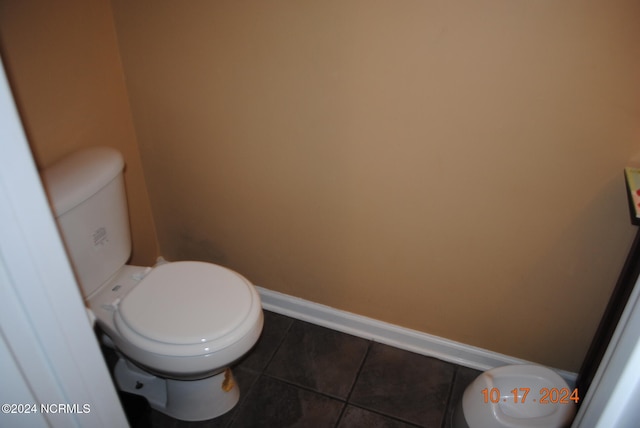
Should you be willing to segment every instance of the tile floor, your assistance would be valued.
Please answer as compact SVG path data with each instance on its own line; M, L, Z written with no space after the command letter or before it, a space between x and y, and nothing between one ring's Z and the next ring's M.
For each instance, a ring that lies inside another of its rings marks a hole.
M230 412L213 420L198 422L178 421L149 408L144 400L124 393L121 397L132 427L175 428L191 427L226 428L266 427L271 428L292 427L315 428L329 427L402 428L410 427L449 428L452 412L464 389L480 372L332 330L274 313L265 311L265 324L262 336L253 350L232 369L241 390L241 402Z

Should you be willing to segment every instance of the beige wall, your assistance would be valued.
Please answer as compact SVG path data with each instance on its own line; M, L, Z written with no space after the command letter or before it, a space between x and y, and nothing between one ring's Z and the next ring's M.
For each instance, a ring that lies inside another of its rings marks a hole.
M639 8L637 2L542 2L473 1L453 3L432 1L220 2L118 1L112 3L139 143L163 254L172 259L206 259L238 269L258 285L393 323L557 367L577 371L623 261L635 229L629 226L621 170L637 158L640 105ZM0 38L2 53L38 164L44 167L75 148L100 144L116 146L126 154L136 262L150 263L157 249L108 3L72 1L54 4L0 0Z
M591 2L437 1L141 1L113 0L113 8L130 98L163 254L172 259L202 259L233 267L266 288L488 349L569 370L578 370L635 232L628 219L622 170L638 153L640 122L640 4L636 1Z
M582 2L471 1L453 4L431 1L222 2L113 1L119 50L109 3L66 0L62 3L0 0L0 47L38 166L44 167L76 148L105 143L121 150L126 158L134 240L134 263L150 264L157 253L154 228L139 157L141 151L163 254L172 259L204 259L236 268L258 285L328 305L507 354L570 370L578 369L636 229L629 225L621 171L624 166L640 160L638 139L640 107L639 7L636 1L616 1L587 6ZM132 124L127 96L131 97L139 146ZM123 56L128 92L124 87L119 55Z
M125 175L130 207L133 244L132 263L145 265L153 263L158 252L157 243L148 195L144 179L119 56L110 4L106 1L65 0L61 1L34 1L0 0L0 44L2 57L28 136L34 157L39 167L46 167L68 153L84 147L99 145L113 146L123 153L127 165Z

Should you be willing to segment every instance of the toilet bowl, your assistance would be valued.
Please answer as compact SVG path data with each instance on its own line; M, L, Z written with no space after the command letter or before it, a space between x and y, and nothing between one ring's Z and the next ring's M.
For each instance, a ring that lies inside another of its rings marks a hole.
M113 287L106 287L103 292L88 301L102 327L118 349L139 365L167 377L187 379L202 378L238 359L251 348L259 336L261 324L260 298L254 287L240 275L226 268L208 263L187 261L162 264L152 269L142 277L138 267L127 267L137 273L127 272L122 274L130 276L136 284L131 287L123 286L112 292ZM126 284L121 274L117 284Z
M568 387L567 383L555 372L545 367L537 365L509 365L490 370L477 377L466 389L453 415L453 428L560 428L569 426L576 412L577 392Z
M97 147L76 152L44 171L42 177L60 231L86 303L106 337L105 342L115 348L119 355L114 374L119 389L145 397L153 408L177 419L192 421L211 419L228 411L239 401L239 390L229 367L251 349L258 339L263 328L263 316L260 298L254 286L241 275L229 269L211 263L191 261L164 263L149 267L127 265L131 250L128 215L122 171L124 166L123 157L114 149Z
M259 295L251 284L236 272L210 263L185 261L162 264L152 268L126 265L87 301L95 316L98 324L121 357L115 367L115 380L121 390L144 396L151 407L176 419L192 421L211 419L229 411L239 401L239 390L228 367L248 352L258 339L263 325L263 319Z

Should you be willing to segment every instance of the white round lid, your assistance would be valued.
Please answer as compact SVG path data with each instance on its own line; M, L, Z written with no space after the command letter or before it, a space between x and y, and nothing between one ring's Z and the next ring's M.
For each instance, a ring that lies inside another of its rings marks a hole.
M119 303L119 312L122 319L132 330L144 337L161 342L181 345L202 343L214 340L226 335L239 326L249 314L252 303L251 285L244 277L229 269L210 263L189 261L168 263L156 267Z

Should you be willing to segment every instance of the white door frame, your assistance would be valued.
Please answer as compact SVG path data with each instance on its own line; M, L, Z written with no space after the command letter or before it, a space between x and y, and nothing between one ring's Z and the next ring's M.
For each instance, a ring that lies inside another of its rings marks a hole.
M572 426L578 428L637 428L640 420L640 406L638 402L640 391L640 278L638 278L613 335L581 407Z

